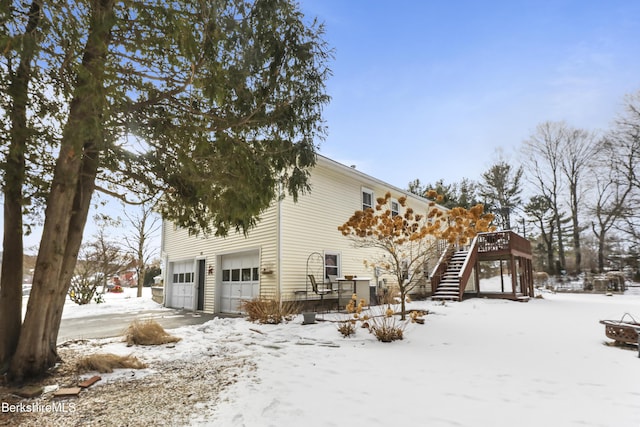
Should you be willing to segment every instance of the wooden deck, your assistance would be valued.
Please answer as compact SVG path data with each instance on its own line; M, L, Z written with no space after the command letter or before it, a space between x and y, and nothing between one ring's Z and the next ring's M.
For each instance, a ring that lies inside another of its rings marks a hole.
M431 281L434 299L447 299L460 300L464 298L475 297L500 298L518 301L527 301L534 294L531 245L528 240L512 231L499 231L501 232L481 233L476 236L468 248L460 250L456 250L451 247L444 252L431 276ZM482 282L479 276L480 263L487 261L507 261L507 270L518 274L511 274L511 287L500 292L482 289ZM466 290L467 285L473 277L477 289L471 291Z

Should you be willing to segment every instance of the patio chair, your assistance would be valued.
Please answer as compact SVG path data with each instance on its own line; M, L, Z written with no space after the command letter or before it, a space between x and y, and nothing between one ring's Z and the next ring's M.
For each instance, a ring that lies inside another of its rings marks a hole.
M323 287L321 288L316 281L315 276L309 273L308 277L312 286L313 292L320 296L321 304L322 304L324 296L334 291L332 290L334 289Z

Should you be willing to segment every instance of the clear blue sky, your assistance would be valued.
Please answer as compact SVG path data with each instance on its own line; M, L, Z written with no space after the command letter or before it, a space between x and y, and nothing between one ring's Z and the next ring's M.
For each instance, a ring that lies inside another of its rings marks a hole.
M516 150L541 122L563 120L573 126L591 130L606 129L621 109L624 95L640 91L640 0L475 1L365 0L300 0L301 8L308 17L315 16L326 26L326 40L336 50L328 90L333 99L325 111L329 137L321 145L321 153L402 188L417 177L425 184L441 178L450 184L465 177L476 180L495 162L498 148L502 150L506 159L518 160Z

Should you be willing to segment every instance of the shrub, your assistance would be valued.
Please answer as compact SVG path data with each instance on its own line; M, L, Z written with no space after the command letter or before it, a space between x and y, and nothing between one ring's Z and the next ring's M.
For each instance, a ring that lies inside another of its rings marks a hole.
M281 301L270 299L257 298L252 300L244 301L241 304L241 310L245 312L249 321L265 324L278 324L284 321L290 321L294 316L300 312L300 308L299 303L292 301Z
M71 282L70 288L68 293L71 300L79 305L84 305L89 303L94 296L96 289L98 285L98 281L90 277L75 277Z
M347 338L355 334L355 327L354 322L350 321L352 320L348 320L339 323L338 330L342 335L343 337Z
M146 368L146 365L133 356L121 356L108 353L103 354L95 354L84 357L77 362L76 367L80 373L92 371L96 371L102 373L112 373L114 368L120 368L141 369Z
M395 316L395 312L389 305L381 315L373 316L371 317L369 330L380 342L390 342L403 339L403 334L408 322L409 321L397 320Z
M153 320L148 320L143 322L137 321L132 322L125 333L125 340L128 346L135 345L160 345L180 341L181 338L170 335L164 330L160 324Z

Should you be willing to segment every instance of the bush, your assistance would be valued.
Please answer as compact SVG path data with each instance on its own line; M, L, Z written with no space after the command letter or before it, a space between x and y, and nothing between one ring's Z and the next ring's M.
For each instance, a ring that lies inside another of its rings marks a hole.
M348 320L339 323L338 330L342 335L343 337L347 338L355 334L355 327L354 322L350 321L352 320Z
M72 280L68 293L70 298L73 302L79 305L84 305L90 303L95 294L98 285L98 281L91 278L85 277L77 277Z
M160 324L153 320L149 320L142 322L136 320L130 324L125 334L125 340L128 346L135 345L160 345L180 341L181 338L170 335L164 330Z
M299 303L292 301L282 301L270 299L257 298L252 300L244 301L241 304L241 310L245 312L249 321L265 324L278 324L284 321L290 321L296 314L300 313L300 308Z
M403 339L403 333L408 321L397 320L393 309L389 305L387 308L381 315L371 317L369 328L370 332L381 342L390 342Z

